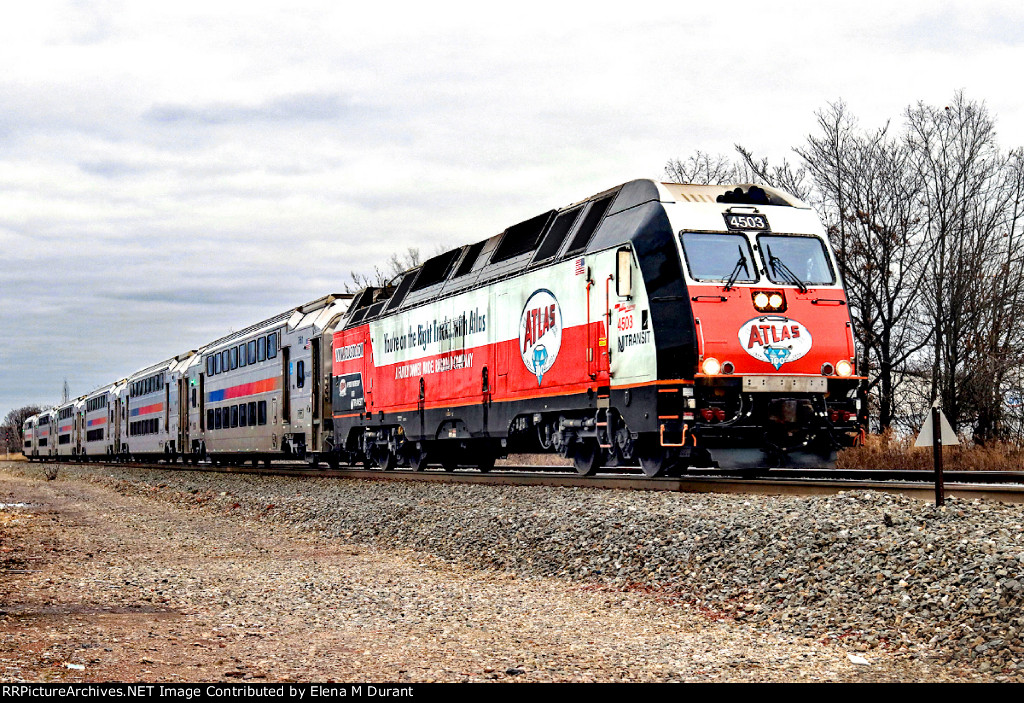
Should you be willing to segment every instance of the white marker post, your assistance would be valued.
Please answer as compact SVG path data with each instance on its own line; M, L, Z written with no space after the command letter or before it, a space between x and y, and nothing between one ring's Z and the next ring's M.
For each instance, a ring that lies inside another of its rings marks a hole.
M942 456L942 448L943 444L954 445L960 444L948 420L942 415L937 399L931 408L931 412L913 446L918 447L932 446L935 477L935 502L938 507L944 505L944 486ZM938 432L934 431L936 427L940 428Z

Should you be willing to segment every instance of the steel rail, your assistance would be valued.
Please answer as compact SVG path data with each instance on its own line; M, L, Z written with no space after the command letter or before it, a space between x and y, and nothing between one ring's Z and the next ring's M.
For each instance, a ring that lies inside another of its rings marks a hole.
M243 465L229 466L204 463L196 465L90 462L97 466L269 475L317 478L340 478L393 481L425 481L481 485L537 486L706 493L807 496L812 495L832 495L851 490L871 490L903 495L929 502L934 501L934 488L929 471L838 471L823 469L773 469L765 476L750 478L705 469L673 477L648 478L638 474L604 473L587 477L580 476L562 467L499 467L485 474L473 469L461 469L451 472L433 468L420 472L402 469L388 471L366 468L322 468L299 462L256 467ZM979 499L1010 503L1024 503L1024 472L956 472L957 481L947 478L947 495L963 499ZM89 465L70 462L61 462L70 466Z

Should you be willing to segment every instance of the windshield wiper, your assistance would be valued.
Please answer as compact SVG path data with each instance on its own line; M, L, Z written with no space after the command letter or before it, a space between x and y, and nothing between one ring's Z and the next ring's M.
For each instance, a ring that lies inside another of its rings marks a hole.
M748 277L750 274L742 248L742 245L738 245L738 250L740 257L735 266L724 288L725 291L730 291L738 277L741 267L746 273Z
M797 285L801 293L806 293L809 287L791 270L786 265L782 260L772 254L770 247L766 245L765 248L769 258L769 263L772 267L773 271L777 274L781 272L782 277L787 279L788 281Z

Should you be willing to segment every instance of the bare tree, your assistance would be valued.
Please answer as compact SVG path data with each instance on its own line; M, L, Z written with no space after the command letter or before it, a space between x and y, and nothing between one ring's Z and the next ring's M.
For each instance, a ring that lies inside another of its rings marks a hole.
M757 182L784 190L803 200L812 200L814 196L814 184L808 177L808 171L806 166L795 167L785 159L779 164L771 166L767 158L756 159L752 152L738 144L734 146L740 155L744 169L753 176L748 182Z
M385 268L375 265L373 272L368 274L354 271L350 272L350 281L346 282L344 286L346 294L357 292L367 287L384 287L398 275L408 270L419 266L422 262L419 248L409 247L403 254L392 253Z
M1012 367L1022 362L1014 350L1019 348L1019 306L1024 270L1019 252L1019 183L1012 158L1002 154L997 145L994 121L984 104L969 101L959 92L948 106L938 108L920 103L908 109L906 142L923 185L926 231L934 246L926 298L933 340L932 351L933 398L938 398L953 427L971 427L978 442L1001 435L1002 386Z
M702 184L716 184L714 185L751 182L751 175L742 162L737 162L724 155L712 155L698 150L692 155L683 160L677 159L669 159L665 166L665 175L668 180L679 183Z
M813 181L815 193L846 284L861 353L861 371L870 377L866 388L880 429L891 427L897 417L898 386L906 378L907 364L929 342L916 323L920 306L918 293L925 278L931 245L923 231L920 208L922 182L910 163L908 150L902 141L889 136L889 124L873 131L861 131L841 101L818 113L819 136L809 135L807 145L796 149Z
M9 411L0 425L0 443L5 444L7 452L20 452L23 448L23 425L26 419L41 412L42 408L34 405L30 405Z

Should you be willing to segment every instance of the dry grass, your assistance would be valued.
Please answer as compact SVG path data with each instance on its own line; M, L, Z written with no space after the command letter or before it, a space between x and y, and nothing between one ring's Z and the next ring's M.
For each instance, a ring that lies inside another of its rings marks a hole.
M837 469L933 470L932 448L913 448L914 437L896 437L890 432L879 435L869 435L863 446L846 449L840 452L837 461ZM1024 471L1024 447L1007 443L994 443L984 446L966 443L943 448L943 469L951 471Z

